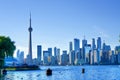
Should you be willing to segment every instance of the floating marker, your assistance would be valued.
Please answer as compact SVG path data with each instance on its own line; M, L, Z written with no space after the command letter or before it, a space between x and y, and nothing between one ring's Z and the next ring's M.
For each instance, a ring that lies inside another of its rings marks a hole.
M48 76L51 76L52 75L52 71L49 67L46 72L47 77Z
M85 71L85 70L86 69L82 68L82 72L84 75Z

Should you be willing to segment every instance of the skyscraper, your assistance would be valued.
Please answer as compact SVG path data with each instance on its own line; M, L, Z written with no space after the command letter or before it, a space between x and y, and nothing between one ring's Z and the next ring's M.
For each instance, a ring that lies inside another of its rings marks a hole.
M98 37L97 42L97 50L101 50L101 37Z
M80 48L80 44L79 39L76 39L75 37L74 41L74 45L75 55L76 53L79 49Z
M23 64L24 64L24 52L22 50L22 53L19 49L17 52L17 60L20 65Z
M86 46L87 44L87 40L85 39L83 40L82 41L82 48Z
M17 60L19 61L20 50L17 50Z
M115 64L118 64L120 61L120 46L116 46L115 49Z
M20 64L24 64L24 51L21 51L19 58L20 62Z
M69 63L70 65L74 65L75 59L75 51L71 51L69 54Z
M58 63L57 56L57 49L58 48L54 47L54 53L55 61L55 65L59 64Z
M87 44L84 48L85 54L84 59L86 64L89 64L90 62L90 57L89 57L91 49L91 45L89 44Z
M51 56L52 58L52 48L48 48L50 58Z
M60 48L58 48L57 51L57 62L59 65L60 61Z
M58 48L54 47L54 55L56 58L57 54L57 49Z
M90 60L89 58L90 62L90 65L92 65L94 61L93 54L92 50L90 50Z
M105 45L107 44L103 43L102 55L101 60L102 64L110 64L109 56L111 49L110 45Z
M42 46L41 45L37 45L37 60L39 65L41 62L41 58L42 50Z
M97 54L97 49L94 49L93 52L93 64L98 64L98 60L97 57L98 59Z
M30 15L30 25L28 29L29 33L29 52L28 50L29 58L29 63L27 64L32 65L32 32L33 30L31 26L31 13Z
M48 65L50 61L49 60L49 51L43 51L43 63L44 65Z
M82 41L82 51L81 55L83 60L85 61L85 54L86 56L85 52L85 48L87 45L87 41L84 36L84 39Z
M92 42L92 50L96 49L95 40L93 37Z
M100 62L100 56L101 44L101 37L98 37L97 42L97 57L98 65Z
M67 52L68 51L64 50L62 55L61 56L61 65L67 65L67 59L68 55L67 57Z
M69 51L70 53L73 49L72 42L69 42Z

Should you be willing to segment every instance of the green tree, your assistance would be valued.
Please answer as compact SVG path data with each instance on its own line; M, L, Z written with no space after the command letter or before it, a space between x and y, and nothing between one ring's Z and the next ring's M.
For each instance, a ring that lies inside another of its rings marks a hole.
M15 44L14 46L15 42L14 41L10 41L12 40L8 37L2 36L0 36L0 67L1 69L4 65L4 60L6 55L6 57L9 56L13 56L14 51L16 48Z

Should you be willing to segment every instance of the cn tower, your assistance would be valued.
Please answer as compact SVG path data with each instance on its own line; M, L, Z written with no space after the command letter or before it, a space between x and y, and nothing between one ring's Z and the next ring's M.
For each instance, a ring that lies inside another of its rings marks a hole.
M32 65L32 32L33 30L31 26L31 12L30 15L30 22L28 30L29 32L29 48L28 52L29 56L29 64Z

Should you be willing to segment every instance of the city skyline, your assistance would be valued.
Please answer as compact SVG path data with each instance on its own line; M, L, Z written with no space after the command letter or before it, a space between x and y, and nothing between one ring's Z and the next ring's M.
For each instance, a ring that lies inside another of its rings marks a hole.
M120 64L120 46L115 46L115 49L113 50L111 49L111 45L107 44L104 41L102 44L101 37L98 37L97 40L94 38L92 38L92 44L87 44L87 40L86 39L82 40L82 47L79 46L80 42L79 44L79 39L74 38L74 42L69 42L69 51L65 50L61 50L60 48L54 47L54 49L50 48L47 49L49 50L44 50L41 48L37 50L40 51L36 54L40 55L36 57L37 61L42 61L36 64L45 65L53 65L51 66L58 65L85 65L83 64L92 65L116 65ZM60 50L62 52L60 56ZM42 47L42 45L37 45L40 46ZM74 46L71 45L74 44ZM71 48L74 47L74 49ZM53 50L53 54L52 52ZM39 58L40 57L42 58Z
M37 45L42 45L43 49L43 50L47 50L48 47L52 47L52 48L56 47L61 49L62 50L60 51L65 50L69 51L69 42L72 41L73 43L73 39L76 38L80 39L80 47L82 42L84 38L84 34L88 41L88 45L92 43L92 38L102 37L102 42L105 41L105 43L111 45L112 49L119 44L118 39L119 41L119 37L120 31L119 33L120 21L120 1L118 0L114 1L110 0L103 1L105 0L95 0L85 1L81 0L81 1L64 0L58 1L54 0L48 1L47 0L43 1L35 1L29 0L23 1L25 0L17 1L13 1L3 0L5 1L0 1L1 5L0 6L0 13L1 11L0 20L1 24L0 25L0 34L5 36L9 36L13 41L14 39L17 49L19 49L25 52L25 58L28 53L28 35L29 35L27 30L29 26L29 13L31 10L32 18L32 28L35 30L32 32L33 38L33 57L36 57L37 53Z
M80 42L79 44L79 39L77 39L75 38L73 43L71 42L69 42L69 51L65 50L61 50L60 48L54 47L54 48L53 50L50 46L47 50L43 50L42 47L42 45L37 45L37 58L33 58L31 62L33 62L34 65L53 65L51 66L58 65L82 65L86 64L93 65L116 65L120 64L120 46L116 46L114 50L112 50L110 45L103 42L102 44L101 41L101 37L98 37L97 40L97 45L96 42L95 44L96 40L94 37L92 40L92 44L87 44L87 40L86 39L82 40L82 45L83 43L82 47L79 46ZM30 54L28 54L27 58L24 58L24 52L19 50L17 52L17 57L18 63L16 63L16 65L27 64L29 64ZM60 51L62 52L60 56ZM25 61L22 63L20 62ZM74 44L74 46L71 45ZM74 47L74 49L71 48Z

